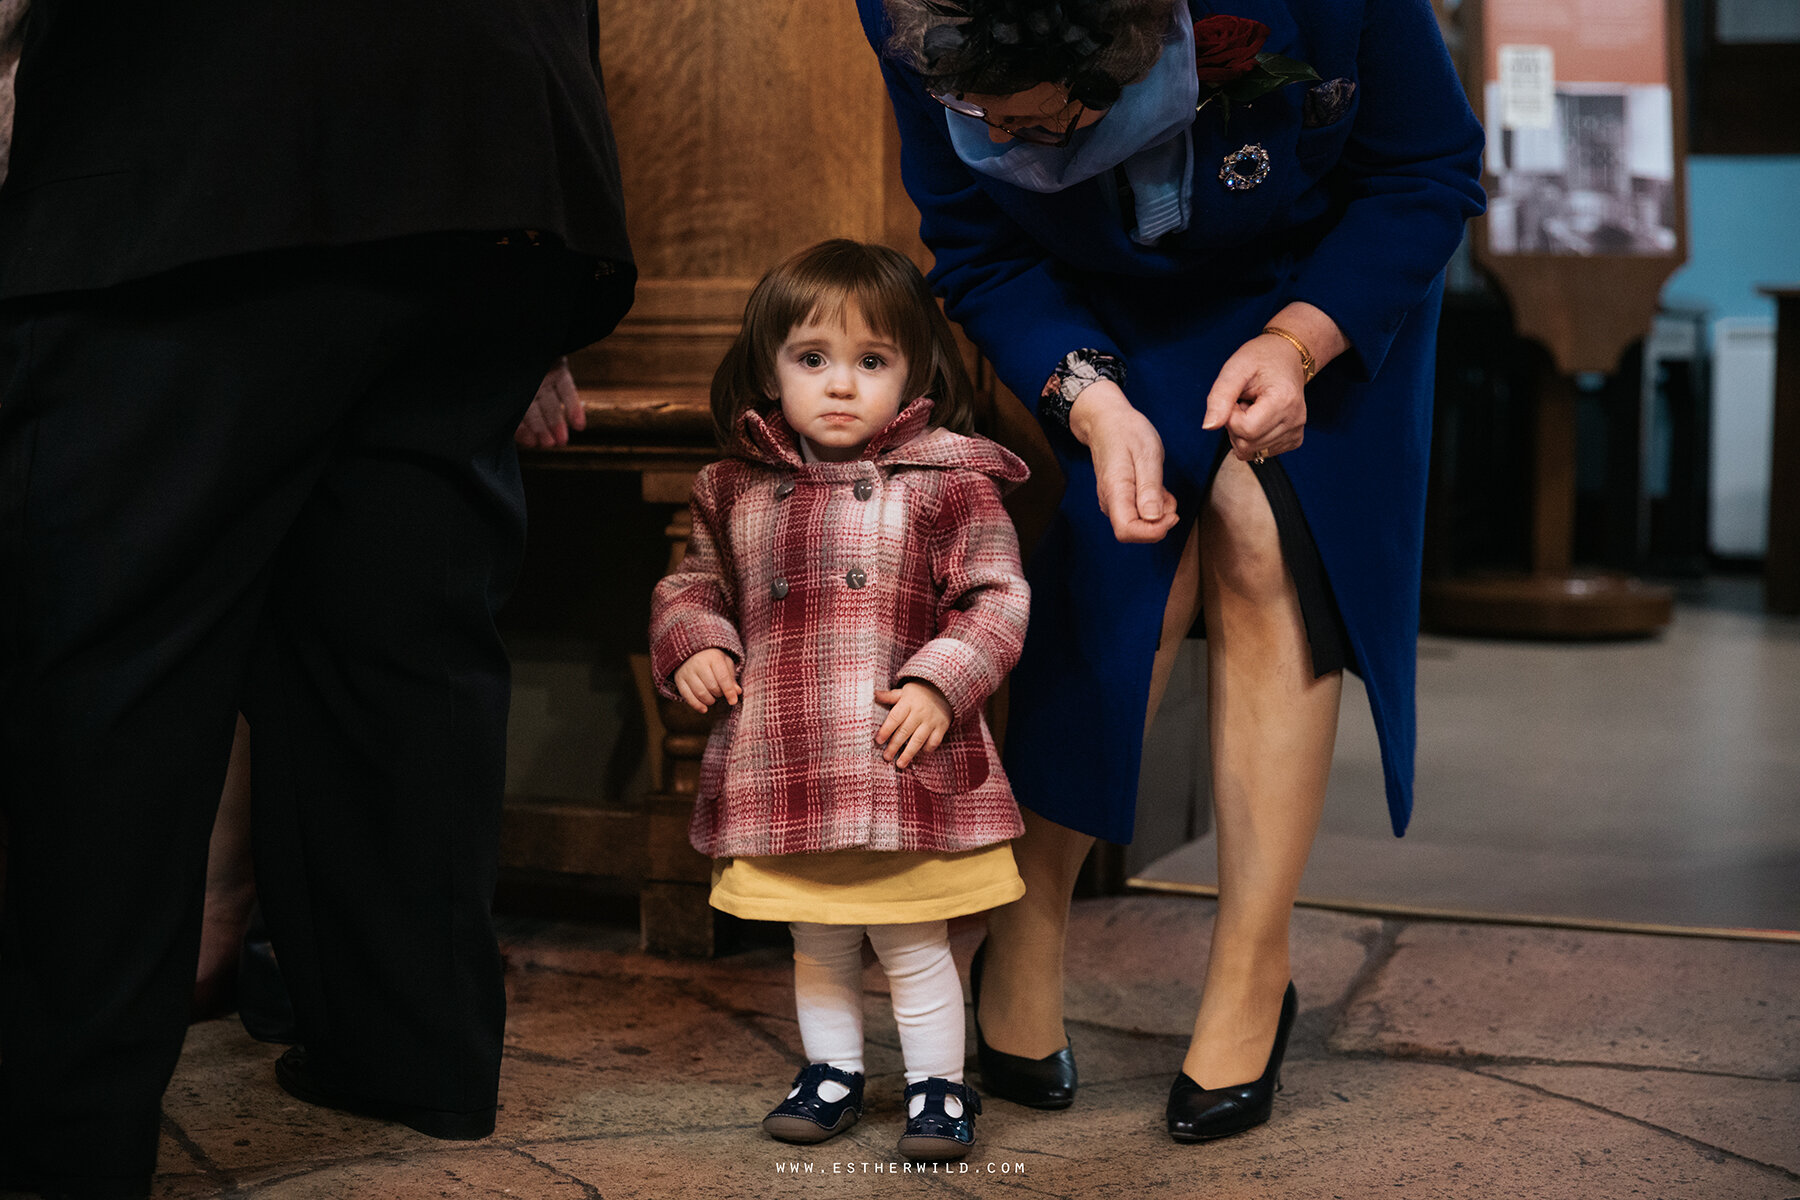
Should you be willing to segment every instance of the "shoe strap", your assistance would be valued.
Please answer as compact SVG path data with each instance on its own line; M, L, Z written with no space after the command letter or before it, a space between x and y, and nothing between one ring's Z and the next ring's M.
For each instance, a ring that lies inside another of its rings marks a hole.
M930 1077L906 1087L903 1099L909 1102L914 1095L925 1095L927 1112L934 1108L948 1115L944 1102L946 1096L955 1095L963 1105L965 1112L979 1115L982 1111L980 1095L965 1083L954 1082L940 1077Z
M853 1094L860 1094L863 1088L865 1076L861 1073L848 1072L825 1063L812 1063L800 1071L795 1079L795 1086L805 1086L816 1092L819 1084L828 1080L837 1082L851 1090Z

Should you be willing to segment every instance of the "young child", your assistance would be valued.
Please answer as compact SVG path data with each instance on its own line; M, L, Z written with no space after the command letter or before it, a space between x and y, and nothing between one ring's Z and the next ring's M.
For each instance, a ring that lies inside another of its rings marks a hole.
M743 918L791 922L798 1020L808 1064L762 1126L781 1141L819 1143L853 1126L863 1110L862 943L866 933L888 977L904 1058L908 1120L898 1150L913 1159L958 1159L969 1153L980 1098L965 1082L962 990L948 945L945 919L1011 902L1024 893L1008 844L1023 828L981 711L1012 667L1025 637L1029 595L1000 491L1025 479L1022 461L969 431L971 388L946 322L913 264L888 248L834 239L789 258L760 282L748 302L742 331L713 379L711 409L728 458L703 470L692 491L693 530L683 564L656 587L651 630L653 669L662 692L704 712L722 698L728 707L705 750L690 840L716 861L711 904Z

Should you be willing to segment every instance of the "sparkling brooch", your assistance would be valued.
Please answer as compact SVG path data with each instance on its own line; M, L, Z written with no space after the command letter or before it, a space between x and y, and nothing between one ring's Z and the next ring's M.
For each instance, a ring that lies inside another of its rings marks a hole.
M1219 178L1228 190L1242 191L1254 188L1267 179L1271 168L1270 156L1263 145L1252 143L1226 155L1219 172Z

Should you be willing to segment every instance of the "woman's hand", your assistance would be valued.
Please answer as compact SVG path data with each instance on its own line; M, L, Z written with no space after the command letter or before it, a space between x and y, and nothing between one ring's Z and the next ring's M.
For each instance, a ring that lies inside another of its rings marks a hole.
M707 712L713 702L722 697L731 705L736 705L741 695L741 689L736 680L736 666L731 656L716 648L707 648L691 656L673 673L673 681L677 692L690 707L701 713Z
M1294 345L1279 335L1263 333L1245 343L1227 360L1207 397L1204 429L1226 428L1235 457L1247 461L1261 454L1274 456L1300 447L1307 418L1304 388L1307 381L1302 358ZM1347 341L1329 316L1311 304L1297 302L1287 306L1268 323L1292 333L1314 356L1315 368L1321 368L1347 348Z
M1235 457L1247 461L1259 454L1275 455L1300 447L1307 415L1304 393L1304 372L1296 350L1284 339L1264 333L1244 344L1226 362L1208 396L1203 428L1214 429L1225 426Z
M570 429L585 430L585 411L565 357L559 357L548 370L515 434L516 444L528 449L547 449L568 443Z
M917 679L907 681L899 688L875 692L874 698L878 703L893 706L875 738L877 744L886 746L885 759L903 770L916 756L938 748L950 727L953 714L949 702L937 688Z
M1147 418L1132 406L1118 385L1105 380L1088 385L1079 395L1070 410L1070 429L1074 436L1090 449L1095 466L1098 503L1112 524L1116 540L1129 543L1159 542L1174 527L1178 518L1174 497L1163 487L1163 446L1159 434Z

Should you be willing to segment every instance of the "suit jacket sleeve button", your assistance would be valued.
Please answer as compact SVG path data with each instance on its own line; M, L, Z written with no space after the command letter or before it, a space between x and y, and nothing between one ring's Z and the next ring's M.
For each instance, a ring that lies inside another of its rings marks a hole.
M783 600L789 594L789 584L784 578L776 577L771 583L771 596L776 600Z

